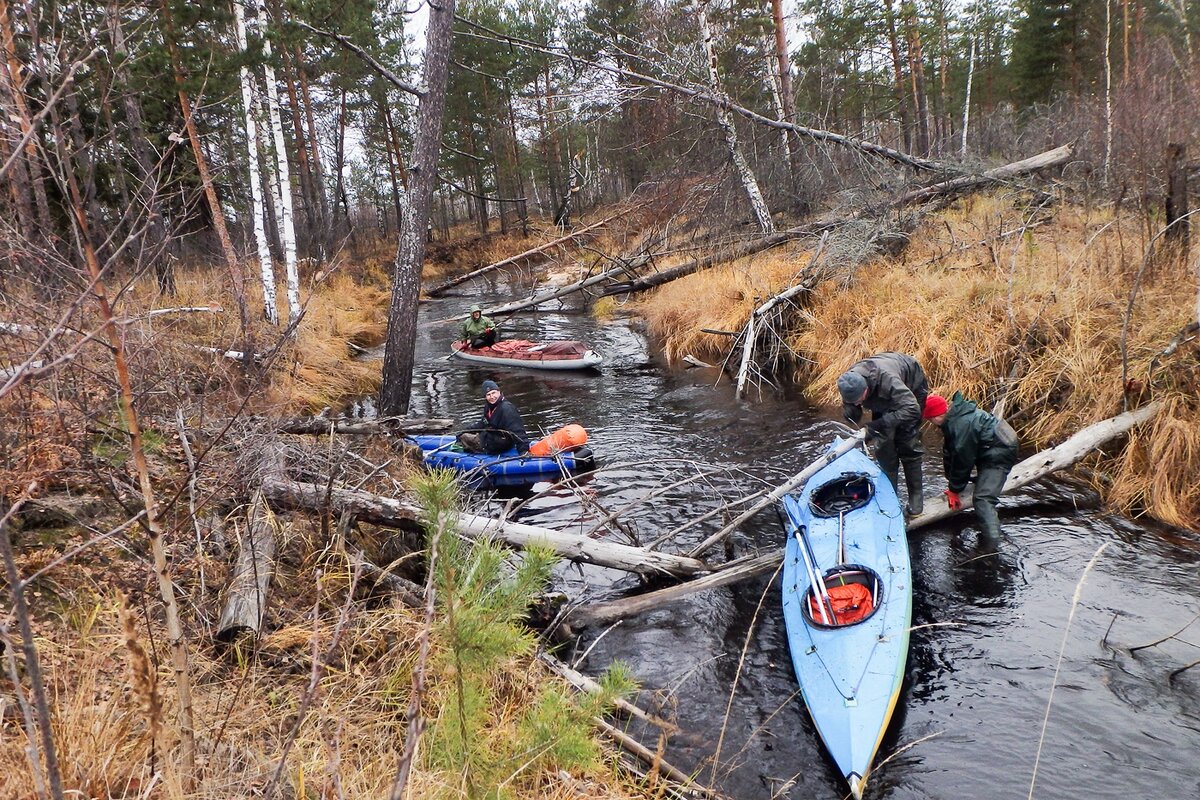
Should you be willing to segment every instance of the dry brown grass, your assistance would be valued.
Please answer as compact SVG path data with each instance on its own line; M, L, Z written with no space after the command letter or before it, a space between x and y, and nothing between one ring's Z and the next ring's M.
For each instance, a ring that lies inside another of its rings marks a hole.
M662 342L669 361L690 354L704 360L722 360L732 341L731 337L706 333L702 329L737 331L743 326L756 306L790 285L789 281L808 264L812 253L797 246L776 249L713 268L671 282L630 306L647 319L651 333Z
M1127 391L1122 379L1121 332L1128 299L1147 244L1143 225L1134 216L1115 216L1112 210L1062 205L1036 224L1010 194L971 197L924 221L901 258L879 258L861 267L849 289L836 279L816 288L789 344L812 361L795 375L816 404L836 404L835 378L853 362L878 351L895 350L910 353L922 363L937 391L960 391L990 408L1013 373L1006 414L1018 429L1027 448L1052 445L1082 427L1123 411ZM1114 479L1105 496L1120 509L1143 510L1168 523L1193 527L1200 523L1200 420L1195 372L1178 367L1196 356L1194 344L1150 378L1150 360L1194 317L1195 276L1180 259L1157 259L1141 282L1127 337L1132 403L1143 402L1147 393L1169 400L1166 410L1101 465ZM700 333L701 326L738 331L749 317L753 295L779 291L790 274L773 256L703 272L668 284L638 304L671 359L689 352L720 361L732 340Z
M195 785L185 788L176 746L178 733L169 663L160 664L156 675L166 702L162 749L152 754L150 725L142 697L128 686L128 660L117 599L102 599L83 625L77 613L54 619L48 611L41 612L39 644L55 709L53 727L66 790L84 797L193 799L249 797L262 790L277 766L277 756L293 728L298 705L307 685L314 651L325 656L343 600L350 565L327 564L331 574L322 588L321 621L285 625L265 636L257 649L221 650L193 636L190 646L200 770ZM299 728L285 768L281 797L386 797L392 785L406 730L405 715L422 618L408 609L383 603L380 607L355 609L315 701ZM557 770L514 775L508 796L515 798L563 798L583 796L612 799L648 796L620 783L607 763L562 781ZM19 724L0 725L0 797L23 799L36 797ZM494 678L504 684L506 700L487 735L506 736L522 700L547 681L557 681L534 661L510 664ZM420 762L410 778L411 798L460 798L459 776L441 773ZM315 588L311 586L281 599L289 616L301 621ZM431 675L435 688L452 685L451 673ZM65 607L93 602L87 598L61 597ZM154 637L160 648L166 632L155 625ZM427 698L430 712L439 704L436 693ZM139 636L145 637L145 620L139 616Z

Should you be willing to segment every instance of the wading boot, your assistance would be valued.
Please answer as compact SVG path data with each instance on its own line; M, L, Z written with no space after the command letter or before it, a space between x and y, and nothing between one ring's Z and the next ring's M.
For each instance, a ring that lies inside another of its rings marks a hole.
M904 470L908 496L908 503L905 510L906 517L915 517L923 514L923 476L921 462L905 462Z

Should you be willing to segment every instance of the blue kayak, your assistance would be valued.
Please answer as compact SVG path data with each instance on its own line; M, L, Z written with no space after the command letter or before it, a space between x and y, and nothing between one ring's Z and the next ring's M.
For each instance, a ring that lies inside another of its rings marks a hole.
M908 649L912 607L911 568L902 507L891 484L869 457L855 448L814 474L800 493L783 498L785 528L788 535L783 572L783 610L793 664L805 703L826 747L856 798L860 798L873 762L900 695ZM827 588L814 595L813 587L822 583Z
M432 467L450 469L460 473L467 485L473 488L521 487L544 481L556 482L566 475L594 469L595 461L592 452L586 447L554 457L522 456L513 448L498 455L467 453L450 449L457 442L454 435L415 435L407 437L421 448L425 465Z

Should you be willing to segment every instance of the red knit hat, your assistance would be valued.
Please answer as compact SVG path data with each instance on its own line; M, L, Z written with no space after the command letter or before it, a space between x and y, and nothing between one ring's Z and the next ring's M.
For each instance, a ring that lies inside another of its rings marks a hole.
M948 409L948 404L944 397L936 394L930 394L927 398L925 402L923 414L923 419L930 419L946 413Z

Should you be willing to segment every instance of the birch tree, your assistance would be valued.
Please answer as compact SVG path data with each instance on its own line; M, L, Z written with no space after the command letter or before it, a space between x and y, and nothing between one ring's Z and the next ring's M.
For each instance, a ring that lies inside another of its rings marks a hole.
M269 119L273 137L276 162L275 185L278 204L280 225L280 236L284 251L285 267L289 313L289 323L294 323L300 314L299 281L289 166L279 106L278 90L274 68L271 62L272 48L270 40L266 33L267 12L264 0L257 0L257 19L254 23L257 32L262 34L264 58L264 72Z
M740 147L731 113L727 105L719 105L717 109L717 119L724 135L730 159L749 200L754 215L762 232L768 234L774 233L775 229L773 221L756 179ZM707 12L708 0L700 0L698 7L698 20L706 58L711 91L720 98L726 99L721 87L717 59L713 42L713 35Z
M379 412L383 415L402 415L407 412L410 399L416 335L416 321L427 226L433 193L437 180L437 161L440 150L454 18L455 0L444 0L437 5L431 4L423 71L423 85L417 119L408 192L402 194L402 203L406 213L401 229L393 273L393 280L383 367Z
M278 325L279 321L273 265L265 228L263 197L259 161L259 135L255 112L257 107L253 77L248 65L244 61L239 70L248 156L248 164L252 206L253 230L260 266L265 317L272 325ZM239 50L244 56L248 50L244 11L240 0L234 0L233 5L236 33Z

